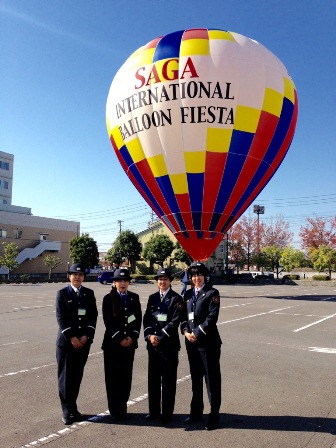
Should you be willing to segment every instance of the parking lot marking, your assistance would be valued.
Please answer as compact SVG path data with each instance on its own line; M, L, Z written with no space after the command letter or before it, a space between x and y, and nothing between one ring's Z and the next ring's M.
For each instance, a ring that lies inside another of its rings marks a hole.
M288 309L296 307L294 306L289 306L291 307L287 307L266 312L253 315L251 315L235 319L221 322L216 325L220 325L234 322L242 320L251 319L249 318L257 317L265 315L267 315Z
M333 317L336 316L336 312L335 314L331 315L317 321L300 328L295 330L292 331L294 332L298 332L306 329L310 327L320 323Z

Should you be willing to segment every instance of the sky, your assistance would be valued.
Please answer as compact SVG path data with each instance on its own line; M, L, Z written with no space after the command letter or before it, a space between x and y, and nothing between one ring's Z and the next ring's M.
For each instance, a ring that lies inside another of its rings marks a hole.
M97 241L99 251L108 251L120 230L130 229L136 233L146 229L152 217L150 208L125 174L110 143L106 128L106 100L112 80L120 67L135 50L155 38L179 30L194 28L216 28L236 32L260 42L283 62L295 83L299 100L298 123L292 144L282 164L271 180L245 213L252 213L254 204L265 206L265 214L259 218L269 224L280 215L287 221L294 235L293 244L299 244L298 231L308 217L320 216L327 219L336 216L336 182L335 178L336 156L335 106L336 102L336 0L330 0L155 0L95 0L0 0L0 150L14 155L14 175L12 204L31 208L33 215L77 221L81 223L81 232L86 232Z

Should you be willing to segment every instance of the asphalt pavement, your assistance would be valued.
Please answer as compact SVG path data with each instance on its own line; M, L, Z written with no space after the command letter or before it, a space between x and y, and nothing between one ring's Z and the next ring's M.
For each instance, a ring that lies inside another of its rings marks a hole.
M61 411L57 390L55 352L57 325L55 315L55 292L65 284L0 284L0 388L1 415L0 448L38 447L48 444L51 448L110 447L168 448L174 446L192 447L251 448L336 448L336 410L335 387L336 333L336 285L324 286L266 285L219 285L221 308L218 325L223 343L221 360L222 374L221 428L211 432L204 429L206 415L203 422L185 428L184 420L189 413L191 386L187 358L183 339L179 358L178 381L174 420L170 425L162 426L158 423L149 424L143 420L148 411L147 390L147 354L142 334L135 360L131 398L128 404L129 420L124 424L112 424L107 411L101 344L104 331L101 309L102 298L111 288L94 282L85 285L95 290L99 314L96 336L86 368L78 402L79 410L88 416L86 421L65 428L61 421ZM144 310L149 294L156 290L156 284L131 284L130 289L138 293ZM181 283L173 283L174 289L180 293ZM209 411L205 390L205 414Z

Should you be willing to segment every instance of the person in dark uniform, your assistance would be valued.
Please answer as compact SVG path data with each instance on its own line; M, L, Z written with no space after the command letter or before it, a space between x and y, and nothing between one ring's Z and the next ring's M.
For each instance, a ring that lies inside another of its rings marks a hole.
M178 332L184 306L182 297L171 289L171 282L173 278L169 269L163 268L158 271L155 277L157 281L159 291L149 296L148 302L143 321L144 329L144 337L147 342L148 358L148 391L149 413L146 417L147 421L159 419L161 413L161 420L164 425L172 421L175 402L178 361L178 353L180 349L180 342Z
M192 383L192 397L190 409L190 414L185 421L186 425L201 419L204 407L203 396L203 377L205 379L210 406L210 412L205 428L210 431L219 427L219 413L221 402L221 374L220 367L221 339L216 325L218 318L220 307L220 298L218 290L213 288L205 283L205 279L209 273L207 267L203 263L197 262L191 265L188 270L192 283L193 287L186 291L184 298L185 302L184 317L181 326L181 331L185 336L185 340L189 363Z
M189 283L189 278L188 269L186 266L183 271L180 274L180 279L183 285L182 290L180 295L183 297L187 289L187 287Z
M106 328L102 345L104 353L104 361L105 381L109 412L115 422L127 419L127 402L129 398L131 390L134 357L135 351L138 347L138 341L142 320L142 315L139 295L128 290L129 283L131 279L129 270L125 268L115 270L113 281L114 284L110 293L103 298L102 310L104 323Z
M85 269L82 263L75 263L70 268L68 272L70 283L71 284L57 292L56 301L56 316L59 328L57 336L56 347L56 356L58 367L58 386L63 416L62 420L65 425L73 424L73 422L82 420L83 416L77 409L77 400L84 371L84 369L95 333L97 318L98 314L94 292L90 289L82 286L85 276Z

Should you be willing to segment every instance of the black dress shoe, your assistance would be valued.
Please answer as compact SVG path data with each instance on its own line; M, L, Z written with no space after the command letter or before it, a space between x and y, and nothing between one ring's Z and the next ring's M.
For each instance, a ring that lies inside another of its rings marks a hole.
M153 414L148 414L145 416L145 420L148 421L153 421L158 419L159 417L159 415Z
M74 418L72 419L76 422L79 422L85 420L85 418L78 410L77 412L73 414L73 417L72 414L70 418Z
M191 415L187 417L184 422L186 424L191 424L201 420L201 416L193 416Z
M75 420L74 419L73 417L66 417L62 416L62 421L64 425L69 425L73 424Z
M162 416L161 419L162 424L168 424L172 422L173 417L170 415L165 415L167 416Z
M209 418L207 423L205 427L205 429L209 431L214 430L219 428L219 419L217 418Z

